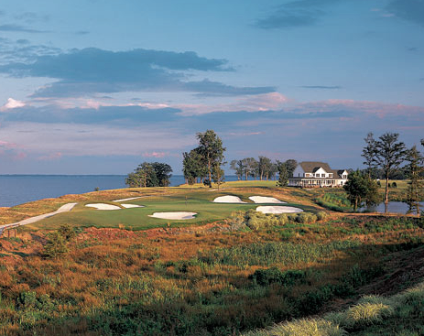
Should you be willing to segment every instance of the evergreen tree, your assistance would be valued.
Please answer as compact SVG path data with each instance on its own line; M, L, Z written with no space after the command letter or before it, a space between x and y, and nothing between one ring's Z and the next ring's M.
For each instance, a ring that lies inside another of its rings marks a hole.
M368 178L364 175L358 170L353 172L348 175L348 179L343 187L347 193L349 200L353 207L356 213L357 209L363 205L363 201L366 197L368 193Z
M244 163L243 160L232 160L230 163L230 168L235 171L236 175L238 180L241 180L243 176L245 169Z
M278 163L278 168L279 178L277 184L277 186L282 187L284 187L288 185L288 180L289 174L288 172L286 163L284 163L277 161Z

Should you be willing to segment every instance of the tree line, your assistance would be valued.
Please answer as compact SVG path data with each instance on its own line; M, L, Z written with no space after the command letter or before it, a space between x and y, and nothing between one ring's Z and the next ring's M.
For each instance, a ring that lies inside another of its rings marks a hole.
M363 164L368 167L362 172L358 170L350 174L347 182L344 187L355 210L365 203L368 207L379 203L378 188L377 182L374 179L373 173L378 169L384 182L385 187L384 200L386 211L389 201L389 180L398 169L402 163L407 162L407 165L403 169L406 175L410 180L408 184L406 202L409 206L409 212L420 212L420 202L424 197L422 177L424 173L424 158L415 145L411 148L407 149L404 143L399 140L399 134L387 132L375 139L373 133L369 133L365 139L365 145L361 155L364 159ZM421 143L424 147L424 138Z
M236 160L232 160L230 163L230 167L235 173L239 181L240 180L247 180L250 178L262 180L266 180L275 179L278 172L278 176L285 175L286 179L293 176L293 173L296 168L298 164L296 160L290 159L284 162L279 161L273 162L270 158L263 156L259 156L257 160L252 157Z

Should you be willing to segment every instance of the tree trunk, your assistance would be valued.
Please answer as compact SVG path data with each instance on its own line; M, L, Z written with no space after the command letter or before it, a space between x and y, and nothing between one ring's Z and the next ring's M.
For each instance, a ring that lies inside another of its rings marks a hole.
M389 177L387 174L386 176L385 193L385 202L384 202L386 206L386 209L389 201L389 194L388 185ZM384 212L387 212L387 208L386 211Z

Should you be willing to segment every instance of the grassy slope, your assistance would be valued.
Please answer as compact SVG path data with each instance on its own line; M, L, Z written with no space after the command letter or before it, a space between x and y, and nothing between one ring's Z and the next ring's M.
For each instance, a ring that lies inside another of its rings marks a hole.
M196 220L172 222L171 226L193 226L227 218L231 212L257 206L253 204L214 204L210 201L221 194L239 195L245 202L248 196L259 195L273 196L301 206L307 210L314 210L314 191L274 187L275 181L261 182L244 182L225 183L220 193L198 186L194 188L167 188L165 197L162 189L121 190L63 197L52 202L55 206L75 200L81 203L74 211L50 218L14 237L1 239L0 280L0 334L9 335L103 335L190 335L222 336L265 327L284 320L319 314L334 300L350 303L357 301L361 286L367 285L379 276L384 277L394 271L390 262L424 242L424 233L416 219L399 217L389 219L382 216L369 217L334 214L331 220L307 224L292 222L281 224L269 223L264 215L264 226L257 230L249 230L243 223L243 216L233 217L228 224L243 224L240 228L228 231L181 231L180 236L166 231L158 232L148 231L142 232L113 229L101 230L90 228L80 231L78 239L68 244L70 252L56 260L44 259L41 254L47 228L58 228L63 222L78 226L118 227L120 223L138 229L166 226L168 221L145 217L145 213L157 211L184 210L187 195L187 210L198 209L199 216ZM113 211L97 211L83 207L86 202L106 201L139 195L152 196L127 203L147 205L147 208ZM290 279L285 271L298 270L301 277ZM261 282L253 279L256 270L262 272L266 280ZM42 201L42 209L49 207L48 201ZM41 211L32 205L33 212Z

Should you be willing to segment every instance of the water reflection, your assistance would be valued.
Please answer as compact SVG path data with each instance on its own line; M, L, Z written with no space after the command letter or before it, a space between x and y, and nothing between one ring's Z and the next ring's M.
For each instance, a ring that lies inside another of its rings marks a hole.
M361 208L360 211L363 212L373 212L386 213L384 212L393 213L405 214L408 212L409 208L408 204L403 202L389 202L388 205L387 212L385 208L385 203L382 203L376 206L365 208ZM424 209L424 202L420 202L422 209L423 211Z

